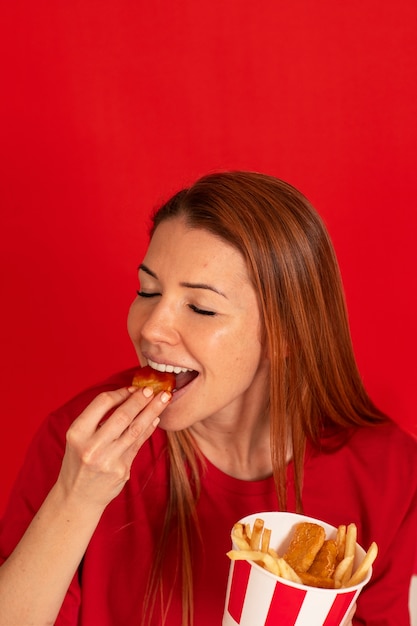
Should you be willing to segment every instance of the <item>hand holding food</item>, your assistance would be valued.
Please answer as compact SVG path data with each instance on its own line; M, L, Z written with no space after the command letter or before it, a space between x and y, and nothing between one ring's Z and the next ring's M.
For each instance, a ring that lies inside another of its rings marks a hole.
M264 520L257 518L251 529L249 524L236 523L232 530L232 540L238 549L229 551L227 555L233 560L252 560L275 575L291 581L309 586L333 589L357 585L365 579L377 555L378 549L374 541L361 562L353 572L357 534L356 525L338 526L336 539L326 539L325 529L320 525L310 522L303 522L296 525L289 545L285 553L280 557L270 546L270 529L264 529Z
M90 504L107 505L121 490L130 475L131 464L142 445L150 437L159 421L159 417L169 400L170 394L147 395L143 390L130 387L101 393L92 401L72 424L67 433L67 445L60 475L60 482L64 487L66 493L77 493L77 498Z

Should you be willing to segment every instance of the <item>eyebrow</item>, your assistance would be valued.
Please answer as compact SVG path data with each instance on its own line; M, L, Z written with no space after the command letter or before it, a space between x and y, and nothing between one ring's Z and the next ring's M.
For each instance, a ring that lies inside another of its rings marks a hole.
M205 283L200 283L180 282L180 286L187 288L196 289L203 289L212 291L223 297L227 299L227 297L222 291L215 287L209 284ZM154 272L144 264L140 264L137 270L141 270L152 277L158 280L158 275Z
M138 271L142 270L143 271L154 278L157 279L157 275L145 265L143 263L138 266Z

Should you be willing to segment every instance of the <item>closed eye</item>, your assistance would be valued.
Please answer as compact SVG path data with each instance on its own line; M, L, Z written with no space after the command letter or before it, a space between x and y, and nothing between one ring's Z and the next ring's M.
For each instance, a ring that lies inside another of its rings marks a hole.
M212 316L216 316L216 312L202 309L194 305L189 304L189 307L192 311L200 315ZM138 290L137 295L142 298L151 298L156 297L161 295L160 293L156 292L146 292Z
M150 292L139 291L138 289L137 294L138 296L144 298L150 298L155 297L160 295L161 294L155 292L148 293Z
M189 308L196 313L202 315L213 316L217 314L214 311L210 311L198 308L197 306L193 305L189 305Z

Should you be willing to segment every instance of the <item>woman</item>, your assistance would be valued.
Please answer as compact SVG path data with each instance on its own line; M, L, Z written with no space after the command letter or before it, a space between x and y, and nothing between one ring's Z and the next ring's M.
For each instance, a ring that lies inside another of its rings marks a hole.
M83 393L47 420L35 439L5 515L0 550L5 562L0 571L0 624L119 625L138 624L180 626L221 624L229 565L225 552L230 548L230 530L235 521L248 514L268 510L300 511L335 525L356 522L360 544L379 543L379 554L371 583L362 591L353 624L408 625L407 603L417 516L417 445L374 406L363 387L353 355L341 282L333 248L322 222L307 200L289 184L262 174L233 172L209 175L177 194L155 214L149 248L139 268L140 289L129 313L128 328L140 362L161 371L176 368L177 390L172 394L131 388L132 370L115 376L104 384Z

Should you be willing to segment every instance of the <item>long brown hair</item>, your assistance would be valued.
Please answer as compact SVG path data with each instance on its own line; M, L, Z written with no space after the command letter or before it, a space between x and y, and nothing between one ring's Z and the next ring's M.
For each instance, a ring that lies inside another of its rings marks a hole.
M242 254L258 297L265 349L270 361L269 409L271 433L271 456L279 506L284 511L287 501L286 471L288 442L291 441L295 478L295 494L298 511L302 511L303 462L306 443L323 448L326 442L342 441L352 428L380 422L387 418L371 401L364 387L354 357L340 272L332 244L323 221L305 197L294 187L272 176L250 172L224 172L205 176L189 188L177 193L154 214L151 236L161 222L181 216L191 228L203 229L228 242ZM189 547L190 521L194 516L199 480L196 448L188 431L178 433L168 433L169 451L171 462L171 498L165 526L167 530L175 517L180 538L182 566L183 626L192 624L192 602L191 557ZM152 590L154 598L157 592L157 577L154 571Z

